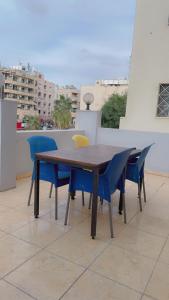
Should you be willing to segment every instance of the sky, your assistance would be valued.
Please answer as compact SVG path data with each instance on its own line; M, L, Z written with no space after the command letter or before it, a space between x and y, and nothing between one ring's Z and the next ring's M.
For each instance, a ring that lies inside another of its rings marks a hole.
M92 84L99 79L119 79L128 77L130 58L132 47L132 40L134 23L135 7L135 0L0 0L0 63L4 66L11 66L16 65L20 62L24 64L30 63L36 69L44 74L46 79L50 80L60 85L73 84L79 87L86 84Z

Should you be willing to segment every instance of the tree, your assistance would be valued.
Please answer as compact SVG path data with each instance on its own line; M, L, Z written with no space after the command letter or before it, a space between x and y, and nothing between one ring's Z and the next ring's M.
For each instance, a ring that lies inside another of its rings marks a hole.
M109 128L119 128L120 118L121 117L125 116L126 109L127 95L127 94L122 95L114 94L113 94L103 106L102 109L102 127Z
M65 98L65 96L61 94L59 100L57 100L52 115L54 122L57 127L57 128L62 129L66 129L70 127L72 119L71 114L71 101L69 98Z
M41 129L40 120L41 119L37 116L32 116L26 115L25 117L24 115L23 122L26 122L27 126L27 129L30 130L37 130Z

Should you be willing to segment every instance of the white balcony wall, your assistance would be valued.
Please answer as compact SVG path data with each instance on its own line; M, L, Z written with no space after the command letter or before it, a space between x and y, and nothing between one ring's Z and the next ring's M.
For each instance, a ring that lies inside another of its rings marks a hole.
M16 164L17 162L16 175L20 176L28 174L32 171L32 163L30 158L29 147L27 142L27 138L31 136L38 135L43 135L48 136L54 138L58 146L58 148L65 148L70 149L74 147L74 145L72 141L72 136L75 134L82 134L86 133L82 130L77 130L71 129L73 130L51 130L31 131L18 131L17 134L16 155Z
M97 129L97 143L100 144L114 145L118 146L131 147L136 147L141 149L150 144L155 143L151 149L147 157L146 164L146 169L153 172L158 173L164 173L169 176L169 155L168 157L169 149L169 133L147 132L140 131L124 130L113 129L101 128Z

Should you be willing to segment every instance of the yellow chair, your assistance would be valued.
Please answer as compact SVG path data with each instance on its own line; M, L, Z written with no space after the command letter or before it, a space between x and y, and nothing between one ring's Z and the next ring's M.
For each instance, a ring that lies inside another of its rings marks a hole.
M90 144L88 137L84 135L74 135L72 138L72 139L74 142L76 148L81 148L89 146ZM84 200L84 193L82 190L82 203L83 207L85 205ZM91 201L92 200L89 200L89 204ZM90 197L91 199L91 194Z
M89 146L90 144L88 137L84 135L74 135L72 138L73 142L74 140L75 146L76 148L80 148Z

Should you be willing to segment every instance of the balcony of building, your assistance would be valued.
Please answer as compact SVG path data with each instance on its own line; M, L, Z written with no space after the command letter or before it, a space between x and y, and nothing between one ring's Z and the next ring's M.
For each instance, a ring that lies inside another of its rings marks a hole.
M168 197L169 191L169 170L167 161L169 144L168 134L107 129L101 128L99 121L100 115L94 112L78 112L76 122L76 129L70 130L37 131L17 132L16 137L12 134L7 144L8 152L4 152L6 140L4 142L1 153L1 167L0 180L4 179L12 185L12 176L17 175L16 188L0 192L0 294L2 299L24 299L28 300L35 299L42 300L51 299L76 300L111 299L148 300L153 299L159 300L168 299L169 289L169 205ZM54 215L54 193L49 200L50 183L40 182L40 215L38 219L33 218L33 195L29 208L27 205L32 167L27 142L27 138L33 135L44 135L52 137L56 140L59 148L70 149L74 147L72 137L75 133L86 134L93 144L100 144L141 148L145 145L155 142L151 152L147 158L145 179L147 195L147 201L143 207L143 212L139 211L136 185L127 181L126 193L127 225L123 221L123 216L118 214L119 193L115 192L113 204L113 220L115 235L114 239L110 238L108 207L106 201L103 206L99 203L96 240L92 240L90 236L91 212L88 208L89 195L85 192L85 206L82 206L81 192L77 193L75 200L71 201L70 213L68 225L64 224L68 187L59 188L59 197L58 218L56 222ZM10 173L4 173L4 162L10 162ZM4 130L10 135L11 129L7 126ZM8 112L11 121L13 116Z

